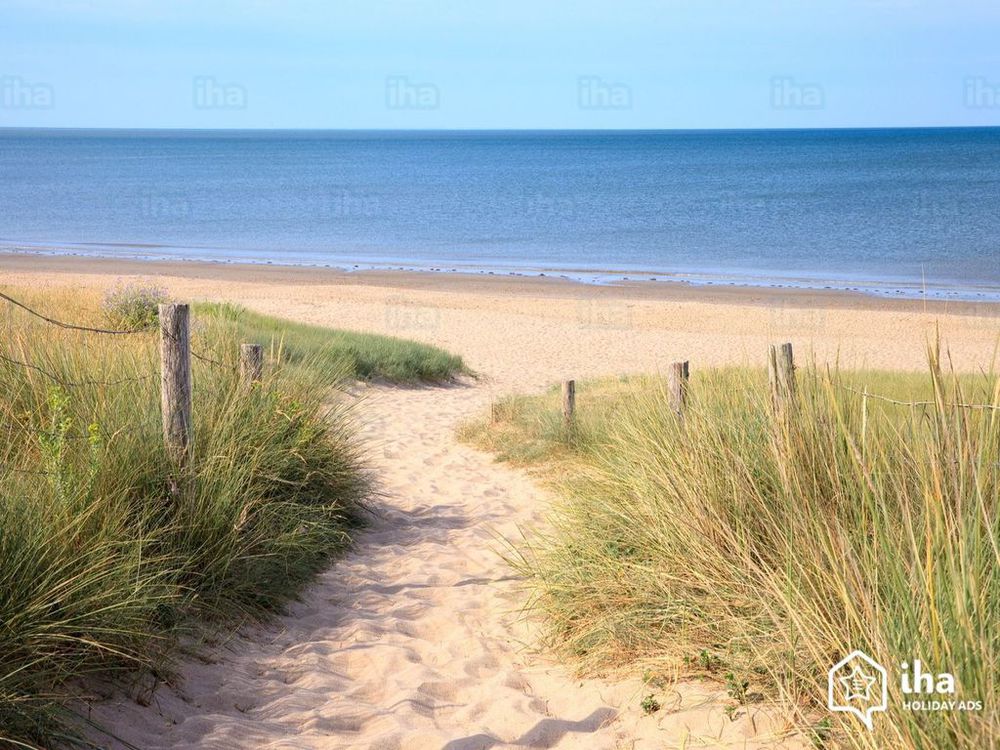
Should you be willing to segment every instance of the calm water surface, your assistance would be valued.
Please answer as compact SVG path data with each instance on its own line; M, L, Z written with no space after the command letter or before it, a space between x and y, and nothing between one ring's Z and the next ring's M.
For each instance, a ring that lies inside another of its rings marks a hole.
M866 289L878 293L1000 299L1000 129L879 130L684 132L315 132L0 131L0 249L12 250L325 265L562 274L592 282L622 277Z

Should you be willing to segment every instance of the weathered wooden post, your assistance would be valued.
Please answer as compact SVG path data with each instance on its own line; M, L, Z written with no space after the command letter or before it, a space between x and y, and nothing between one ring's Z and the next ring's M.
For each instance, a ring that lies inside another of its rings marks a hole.
M262 380L263 370L263 347L258 344L249 344L245 343L240 345L240 360L239 367L240 379L243 384L247 386L258 383Z
M683 417L686 403L689 377L689 361L671 363L668 380L668 392L671 409L679 417Z
M170 460L178 467L186 467L190 456L192 425L192 388L189 316L189 304L160 304L159 311L161 365L161 406L164 443Z
M575 416L575 380L565 380L562 385L562 413L564 425L567 429L572 428Z
M783 413L793 407L795 402L796 389L792 343L785 343L779 347L771 345L769 353L769 378L773 405L777 413Z

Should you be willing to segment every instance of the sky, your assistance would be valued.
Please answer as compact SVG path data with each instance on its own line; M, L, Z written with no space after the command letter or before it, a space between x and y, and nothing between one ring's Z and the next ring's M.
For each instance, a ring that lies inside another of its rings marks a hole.
M0 127L505 129L510 128L655 129L1000 125L1000 2L989 0L419 0L0 0Z

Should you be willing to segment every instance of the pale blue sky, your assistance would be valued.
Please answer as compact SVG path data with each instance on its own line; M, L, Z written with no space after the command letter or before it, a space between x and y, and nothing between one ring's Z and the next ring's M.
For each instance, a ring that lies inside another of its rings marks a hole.
M813 127L1000 124L1000 4L993 0L605 0L357 0L162 0L0 0L0 126L256 128L700 128Z

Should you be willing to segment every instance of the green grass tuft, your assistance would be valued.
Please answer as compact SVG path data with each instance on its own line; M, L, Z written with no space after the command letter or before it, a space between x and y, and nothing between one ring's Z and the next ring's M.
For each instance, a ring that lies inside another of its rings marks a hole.
M194 387L194 446L190 474L177 474L163 449L159 405L158 338L154 330L119 337L61 329L10 307L0 319L0 525L0 746L49 747L80 727L66 707L83 679L167 673L179 637L200 631L199 622L226 627L275 612L348 544L369 489L352 432L349 408L332 388L359 375L410 381L449 377L462 367L460 361L430 347L296 325L220 306L198 306L192 314ZM41 297L20 290L14 294L52 317L95 326L105 322L97 298L69 295ZM239 382L235 368L239 343L256 339L270 345L263 382L249 387Z
M742 704L758 693L784 702L815 742L866 748L976 748L1000 746L1000 628L1000 410L960 408L957 403L1000 406L1000 383L995 375L945 376L933 354L928 374L830 373L804 369L798 373L800 399L795 418L787 423L773 416L764 372L748 370L695 371L683 425L671 413L663 381L655 377L577 384L578 425L568 433L560 422L558 392L507 399L496 405L493 417L463 427L464 438L531 467L555 484L561 496L546 527L512 550L513 561L534 586L534 604L548 622L551 643L588 673L625 669L656 674L678 669L712 677L724 663L729 693ZM959 685L956 699L983 700L981 712L915 712L904 710L896 669L888 713L876 715L874 733L843 713L826 720L826 673L834 661L858 648L890 667L919 657L928 670L953 672ZM931 403L911 408L864 396L865 392Z
M450 381L460 375L471 373L460 357L429 345L387 336L338 330L283 320L253 312L229 303L203 303L196 306L196 312L201 318L211 322L211 329L215 337L262 344L274 351L280 350L283 361L293 366L305 361L325 360L361 380L381 380L402 384L441 383Z

